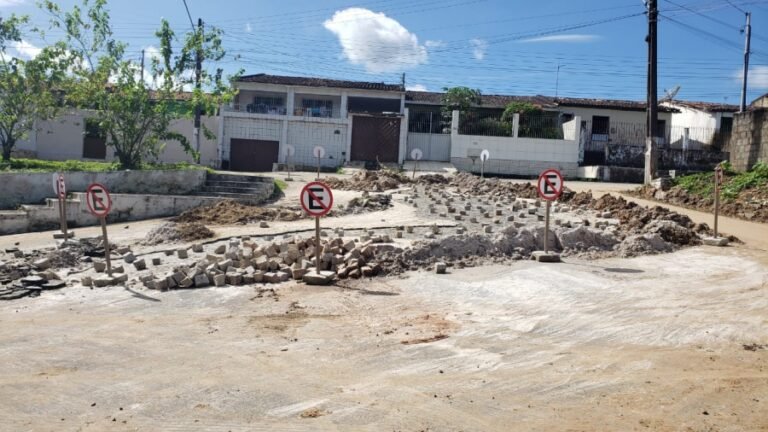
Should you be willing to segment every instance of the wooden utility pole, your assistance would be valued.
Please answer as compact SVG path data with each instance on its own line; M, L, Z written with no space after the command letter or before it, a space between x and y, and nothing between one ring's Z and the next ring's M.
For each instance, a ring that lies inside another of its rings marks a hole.
M141 78L142 82L144 80L145 62L145 51L146 50L142 49L141 54Z
M648 0L648 34L647 38L648 48L647 112L647 129L644 174L644 184L650 184L656 174L658 158L657 140L658 116L657 85L657 34L658 12L657 0Z
M745 41L744 63L743 68L743 75L741 96L740 105L740 112L744 112L746 109L747 85L747 81L749 65L751 38L751 12L746 12Z

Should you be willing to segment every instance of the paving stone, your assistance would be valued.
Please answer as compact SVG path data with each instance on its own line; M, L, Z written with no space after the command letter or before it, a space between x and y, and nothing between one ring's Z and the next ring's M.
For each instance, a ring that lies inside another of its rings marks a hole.
M178 258L183 259L184 259L188 258L188 254L187 249L179 249L178 248L177 253Z
M124 255L123 255L122 259L123 257L124 262L129 264L134 262L136 259L136 258L133 253L129 251L129 252Z
M178 286L181 288L191 288L194 283L192 279L188 277L184 277L179 283L178 281Z
M101 288L109 286L113 284L114 283L113 278L106 275L103 275L93 280L93 286L99 288Z
M333 272L327 271L316 272L314 271L306 273L303 277L302 280L309 285L327 285L333 282L334 278L337 275Z
M81 283L83 286L87 286L89 287L93 285L93 278L92 278L89 276L83 276L81 279Z
M157 257L154 258L153 257L151 261L154 266L162 265L161 264L161 258Z
M218 274L213 276L213 282L216 287L224 286L226 282L226 275L222 274Z
M101 261L94 261L93 264L94 269L96 272L101 273L105 271L106 269L106 263Z
M128 275L126 274L120 274L119 276L113 277L114 283L126 283L128 280Z
M33 266L40 270L45 270L51 267L51 265L50 260L46 258L36 260L33 262Z
M164 253L166 256L171 256L175 253L174 252L173 250L168 250L164 251Z
M203 251L203 245L199 243L196 243L192 245L192 251L196 253L202 253Z
M265 221L261 221L259 225L260 228L269 228L269 224Z
M435 264L435 272L438 274L445 274L447 269L447 267L446 263L442 262L439 262Z
M219 245L214 249L214 253L217 254L224 254L226 251L226 245L222 244L220 245Z
M204 274L199 274L194 277L194 285L199 288L201 287L205 287L210 285L210 281L207 275L203 273Z
M141 271L146 269L146 263L144 259L140 259L136 261L133 264L136 269L136 270Z
M168 288L168 278L163 278L165 279L161 279L154 281L154 289L162 291L166 291Z

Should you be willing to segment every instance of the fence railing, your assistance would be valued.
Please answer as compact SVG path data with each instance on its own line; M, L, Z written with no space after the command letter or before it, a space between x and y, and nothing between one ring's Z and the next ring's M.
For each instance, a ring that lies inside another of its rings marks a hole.
M472 135L506 137L514 137L515 133L513 116L506 116L496 113L479 113L471 112L460 114L459 134ZM516 133L518 138L555 139L562 140L565 135L564 130L574 125L566 125L558 113L546 113L542 114L520 114Z
M409 112L409 132L414 133L448 134L451 132L451 118L445 118L441 113L429 112Z

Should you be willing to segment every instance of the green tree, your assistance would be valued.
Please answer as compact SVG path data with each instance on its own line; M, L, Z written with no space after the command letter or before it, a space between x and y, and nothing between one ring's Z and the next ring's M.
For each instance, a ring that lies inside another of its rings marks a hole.
M535 114L539 114L543 112L542 109L536 106L529 102L511 102L506 106L502 116L502 121L512 122L514 114L528 115Z
M156 34L160 48L160 58L152 58L147 77L143 76L139 65L123 58L127 45L114 39L106 0L82 0L82 6L76 5L69 11L63 11L54 1L46 0L39 4L52 16L51 27L65 31L64 42L71 57L73 84L66 91L67 102L75 107L93 110L100 129L107 137L107 144L113 147L122 167L127 169L138 168L147 157L157 156L163 151L164 141L177 141L199 163L199 153L182 134L170 130L171 123L177 118L190 118L199 104L203 113L213 113L223 103L229 102L234 95L230 80L225 79L221 68L211 72L204 68L201 72L201 87L187 92L195 80L196 55L200 52L203 63L220 61L225 55L221 40L221 31L213 28L187 33L180 40L163 19ZM208 138L213 138L213 131L204 128L203 132Z
M22 42L22 28L28 21L28 17L12 15L6 19L0 18L0 142L2 146L2 159L5 163L10 160L12 151L18 141L26 138L33 129L36 120L46 120L55 116L59 108L59 89L66 77L65 72L64 52L61 45L55 45L44 49L34 58L27 60L9 56L6 51L12 42Z
M453 87L451 88L444 88L445 93L442 98L443 111L450 117L452 110L458 110L464 112L470 112L474 106L478 106L482 104L482 95L480 89L473 89L466 87Z

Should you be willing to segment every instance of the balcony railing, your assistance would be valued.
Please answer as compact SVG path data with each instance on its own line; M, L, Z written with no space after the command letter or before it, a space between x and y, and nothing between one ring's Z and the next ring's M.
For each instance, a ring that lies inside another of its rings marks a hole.
M319 118L339 118L341 117L339 108L332 108L332 109L321 107L312 108L296 107L294 110L293 116L297 116Z
M283 106L275 106L251 104L233 104L233 105L226 107L224 111L237 112L243 112L259 114L276 115L287 115L286 108Z

